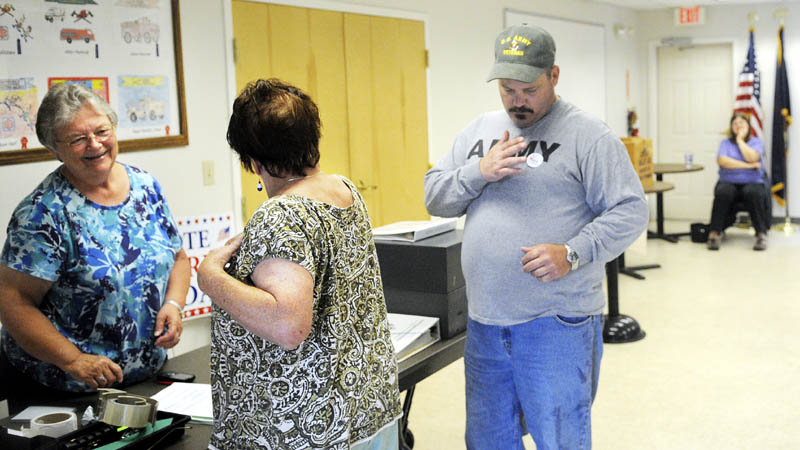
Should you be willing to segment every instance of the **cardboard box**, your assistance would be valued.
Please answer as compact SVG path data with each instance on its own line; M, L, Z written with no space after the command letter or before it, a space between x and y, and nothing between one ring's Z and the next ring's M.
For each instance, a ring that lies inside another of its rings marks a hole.
M643 137L623 137L621 139L625 146L633 166L639 177L643 187L648 187L654 185L653 149L652 140L642 138Z

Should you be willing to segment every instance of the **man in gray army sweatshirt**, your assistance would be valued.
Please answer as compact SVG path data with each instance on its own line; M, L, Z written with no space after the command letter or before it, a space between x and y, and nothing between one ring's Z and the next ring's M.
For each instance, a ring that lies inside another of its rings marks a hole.
M468 449L522 449L520 414L539 449L591 449L590 409L596 391L602 348L602 335L605 295L602 288L605 263L619 256L647 227L649 212L641 184L619 138L602 122L555 95L560 69L555 63L555 44L548 32L532 25L510 27L498 35L489 81L497 79L504 110L482 114L457 136L452 148L425 176L425 203L431 215L446 217L466 216L462 247L462 266L466 280L469 317L465 355L467 417L466 442Z

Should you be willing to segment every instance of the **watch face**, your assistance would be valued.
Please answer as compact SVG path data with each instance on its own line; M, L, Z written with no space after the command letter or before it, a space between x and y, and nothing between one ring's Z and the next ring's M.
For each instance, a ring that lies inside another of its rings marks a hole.
M567 261L571 264L572 268L572 269L576 269L578 264L578 260L579 258L576 251L572 248L568 248L567 257Z
M578 256L576 252L574 250L570 249L567 254L567 260L570 262L576 262L578 258Z

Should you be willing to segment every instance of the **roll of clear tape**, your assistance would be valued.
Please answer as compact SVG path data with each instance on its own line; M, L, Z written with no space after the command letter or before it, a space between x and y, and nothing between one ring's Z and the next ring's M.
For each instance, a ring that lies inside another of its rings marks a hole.
M132 395L120 395L118 396L109 396L105 398L105 404L102 408L102 414L99 418L102 422L116 426L125 426L133 428L142 428L149 424L153 424L157 410L157 401L144 397Z
M40 415L32 419L30 423L30 428L22 428L23 436L30 437L41 435L57 438L73 431L77 430L78 426L77 416L71 412L57 412L55 413L48 413Z

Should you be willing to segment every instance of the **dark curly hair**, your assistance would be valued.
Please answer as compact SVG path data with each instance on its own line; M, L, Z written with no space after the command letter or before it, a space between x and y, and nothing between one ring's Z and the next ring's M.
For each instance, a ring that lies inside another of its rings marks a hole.
M316 166L320 158L318 145L321 134L321 125L317 106L305 92L276 78L253 80L244 88L235 101L227 132L227 140L232 149L238 154L242 165L247 170L255 174L255 161L261 164L272 177L284 177L291 174L302 175L306 169Z

